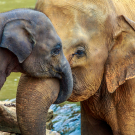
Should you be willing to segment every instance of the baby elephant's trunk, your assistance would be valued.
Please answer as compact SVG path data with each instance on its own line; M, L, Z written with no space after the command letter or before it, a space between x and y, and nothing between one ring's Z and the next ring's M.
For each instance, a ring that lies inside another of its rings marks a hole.
M60 87L59 85L59 81L58 80L53 78L49 79L37 78L33 78L26 75L22 75L20 79L20 80L17 92L17 98L16 102L17 110L17 117L20 129L22 135L46 135L46 119L48 110L51 104L54 103L58 96Z

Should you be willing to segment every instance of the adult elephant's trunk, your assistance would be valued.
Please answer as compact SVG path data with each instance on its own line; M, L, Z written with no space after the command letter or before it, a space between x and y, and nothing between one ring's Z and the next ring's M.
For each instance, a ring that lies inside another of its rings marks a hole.
M51 104L55 102L58 96L59 92L59 84L58 80L53 78L49 79L39 78L34 78L26 75L22 75L19 84L17 94L16 104L17 110L17 116L18 122L22 135L46 135L46 122L47 112Z

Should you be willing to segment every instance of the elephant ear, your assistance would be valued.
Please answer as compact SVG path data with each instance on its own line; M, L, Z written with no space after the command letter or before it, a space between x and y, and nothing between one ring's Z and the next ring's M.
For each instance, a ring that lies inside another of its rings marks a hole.
M115 33L114 44L110 52L107 60L105 72L106 78L107 87L109 92L112 93L121 85L127 80L134 78L135 78L135 22L134 22L128 18L122 15L123 16L119 16L118 21L119 27Z
M21 63L30 55L35 44L36 43L35 38L35 33L34 31L31 23L25 20L14 20L12 21L7 23L4 27L2 33L3 31L1 39L0 47L5 48L9 50L14 53L17 57L19 61L19 63Z

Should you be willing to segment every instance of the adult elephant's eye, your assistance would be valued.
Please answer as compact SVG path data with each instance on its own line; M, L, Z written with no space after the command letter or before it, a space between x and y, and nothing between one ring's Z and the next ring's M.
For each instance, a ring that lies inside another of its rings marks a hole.
M76 55L79 57L81 57L85 55L86 53L85 54L85 49L81 47L77 49L77 50L73 55L73 56Z
M85 54L84 50L77 50L76 54L80 56L84 55Z
M56 55L60 54L61 50L61 44L57 44L51 52L52 56L56 56Z

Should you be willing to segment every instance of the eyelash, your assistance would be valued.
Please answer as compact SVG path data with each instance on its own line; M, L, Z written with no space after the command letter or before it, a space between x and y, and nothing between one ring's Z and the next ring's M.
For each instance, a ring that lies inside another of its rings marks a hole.
M83 50L77 50L76 53L72 54L72 56L77 55L79 57L84 56L85 55L85 51Z

